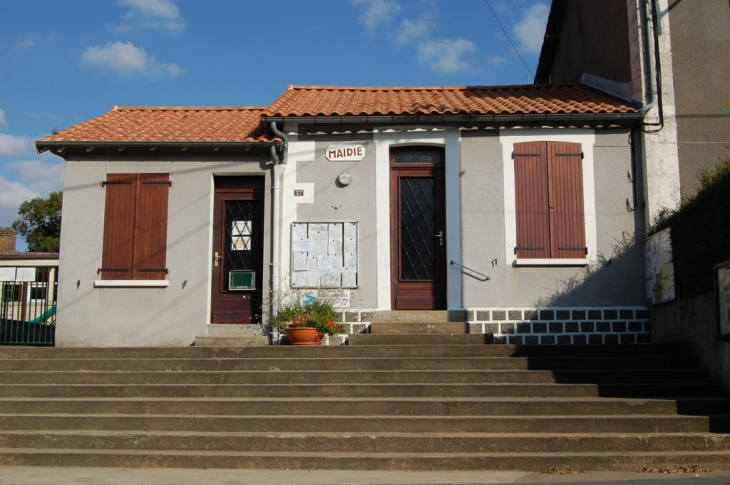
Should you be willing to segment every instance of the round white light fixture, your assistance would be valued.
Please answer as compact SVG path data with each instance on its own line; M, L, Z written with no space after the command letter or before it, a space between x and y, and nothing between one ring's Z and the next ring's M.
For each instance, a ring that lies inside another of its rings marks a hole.
M339 183L343 186L346 186L350 184L352 178L352 174L348 171L344 171L339 175L337 179Z

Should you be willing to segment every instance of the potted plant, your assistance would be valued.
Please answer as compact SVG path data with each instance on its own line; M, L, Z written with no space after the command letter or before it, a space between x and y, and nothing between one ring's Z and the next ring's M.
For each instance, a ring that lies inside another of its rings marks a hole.
M330 301L315 298L305 303L301 302L299 298L293 297L278 305L277 312L271 319L271 324L283 330L292 345L320 345L323 335L333 336L342 331L341 326L337 324L338 314Z

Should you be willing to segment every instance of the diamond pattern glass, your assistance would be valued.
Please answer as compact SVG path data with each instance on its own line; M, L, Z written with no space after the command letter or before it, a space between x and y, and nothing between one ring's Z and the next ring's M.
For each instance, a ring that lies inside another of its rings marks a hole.
M258 250L259 239L256 234L261 226L259 218L258 201L229 200L225 202L226 208L226 237L224 261L224 282L228 287L229 275L230 271L247 269L255 271L259 265L258 254L262 252ZM261 281L259 276L255 281Z
M436 279L436 250L434 197L435 199L435 181L433 177L400 177L400 232L401 254L401 280L430 281Z

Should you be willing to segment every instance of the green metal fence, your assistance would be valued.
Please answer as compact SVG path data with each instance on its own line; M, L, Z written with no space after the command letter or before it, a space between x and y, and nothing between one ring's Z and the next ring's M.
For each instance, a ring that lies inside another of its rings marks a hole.
M58 266L15 267L15 277L6 277L0 283L0 345L38 345L53 346L55 341L55 330L58 277Z

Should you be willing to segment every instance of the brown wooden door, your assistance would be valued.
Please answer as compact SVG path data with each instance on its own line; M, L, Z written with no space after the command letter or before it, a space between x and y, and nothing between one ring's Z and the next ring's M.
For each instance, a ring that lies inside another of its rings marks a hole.
M444 149L429 147L406 147L391 150L391 273L392 309L397 310L434 310L446 308L446 246L444 188Z
M260 323L263 279L264 185L264 177L216 177L215 182L213 238L211 301L211 324L239 324Z

